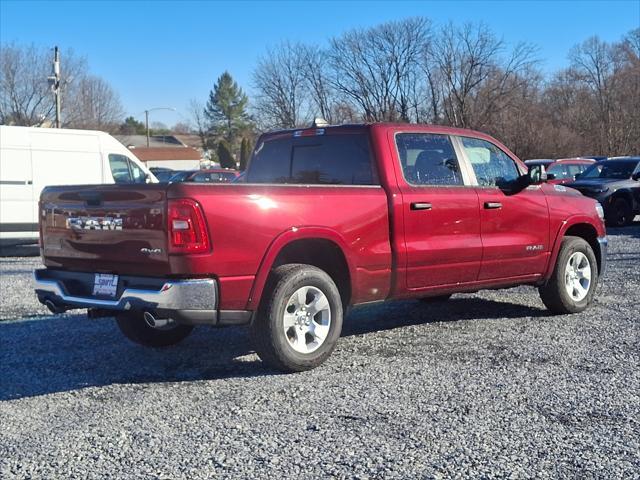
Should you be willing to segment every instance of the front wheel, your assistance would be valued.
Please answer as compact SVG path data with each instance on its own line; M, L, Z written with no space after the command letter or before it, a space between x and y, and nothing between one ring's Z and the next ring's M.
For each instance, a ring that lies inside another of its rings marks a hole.
M279 370L287 372L297 372L312 369L323 363L333 352L342 329L343 313L341 297L337 287L329 275L323 271L313 266L300 264L289 264L278 267L272 272L268 281L257 317L251 325L250 335L257 354L267 364Z
M590 245L584 239L577 237L568 236L563 239L552 275L547 284L539 288L539 293L544 304L551 312L559 314L576 313L583 311L592 301L598 278L598 269L595 255Z
M621 227L630 225L633 221L634 216L633 214L631 205L623 198L616 198L607 210L606 221L607 225L611 227Z
M127 338L135 343L145 346L152 347L163 347L173 345L179 343L189 335L193 329L193 326L174 323L169 323L161 327L155 327L148 323L142 312L133 312L129 313L123 313L116 316L116 321L118 326L121 331Z

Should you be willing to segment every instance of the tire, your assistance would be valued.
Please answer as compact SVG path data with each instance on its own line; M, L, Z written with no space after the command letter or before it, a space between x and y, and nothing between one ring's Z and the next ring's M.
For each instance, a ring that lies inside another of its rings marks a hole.
M264 363L282 372L298 372L312 369L320 365L331 355L341 334L343 319L343 308L339 290L329 275L322 270L310 265L298 264L288 264L276 268L271 274L264 291L258 314L250 328L250 336L256 352Z
M621 227L630 225L633 221L634 215L633 216L631 205L623 198L616 198L607 210L606 221L607 225L611 227Z
M145 346L159 348L174 345L182 341L190 334L193 329L192 325L172 324L171 326L160 328L151 327L145 320L141 312L133 312L120 314L116 316L116 323L121 331L127 338L135 343Z
M436 303L441 303L446 301L450 299L452 295L453 294L444 294L446 295L441 295L429 297L420 298L419 300L424 303L429 303L427 304Z
M598 269L595 255L590 245L584 239L577 237L568 236L563 239L551 278L546 285L539 287L540 296L547 309L556 314L577 313L583 311L592 301L597 284L598 276ZM578 288L578 283L582 289Z

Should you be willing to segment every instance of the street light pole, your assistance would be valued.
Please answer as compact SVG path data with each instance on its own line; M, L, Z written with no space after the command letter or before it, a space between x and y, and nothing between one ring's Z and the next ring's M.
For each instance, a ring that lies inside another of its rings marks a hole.
M150 145L150 139L149 126L148 115L149 111L147 110L145 110L145 114L146 134L146 143L147 149Z
M176 109L172 107L156 107L144 111L145 115L146 138L146 141L147 149L150 145L150 140L149 119L149 112L159 110L165 110L176 111Z

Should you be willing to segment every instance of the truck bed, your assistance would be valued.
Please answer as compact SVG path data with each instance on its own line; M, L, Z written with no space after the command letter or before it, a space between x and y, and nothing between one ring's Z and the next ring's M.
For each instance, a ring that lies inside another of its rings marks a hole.
M336 243L347 255L355 286L352 299L358 302L384 298L389 291L391 256L387 196L381 186L333 186L177 183L165 185L161 184L66 187L47 187L41 198L43 260L47 267L82 272L176 278L215 277L220 281L222 308L245 309L256 276L271 247L281 239L290 237L320 236ZM211 243L209 251L189 255L169 253L168 201L183 198L195 200L202 208Z

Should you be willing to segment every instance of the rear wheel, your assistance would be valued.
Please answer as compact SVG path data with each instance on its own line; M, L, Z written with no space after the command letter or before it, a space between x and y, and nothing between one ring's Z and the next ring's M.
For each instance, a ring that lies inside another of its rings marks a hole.
M608 226L613 227L621 227L629 225L632 223L634 217L632 211L631 205L623 197L615 199L607 210L606 221Z
M258 315L251 326L250 333L256 352L265 363L279 370L287 372L296 372L312 369L323 363L333 352L342 329L343 311L340 294L334 282L328 274L314 266L299 264L290 264L276 268L272 273L265 289Z
M116 322L122 333L130 340L141 345L151 347L163 347L173 345L179 343L189 335L193 329L193 326L179 324L174 322L170 322L162 326L152 326L144 317L143 312L132 312L130 313L123 313L116 316Z
M544 304L551 312L561 314L581 312L590 304L593 298L598 278L598 270L595 255L590 245L582 238L567 236L563 240L552 276L547 284L539 288L539 293Z

